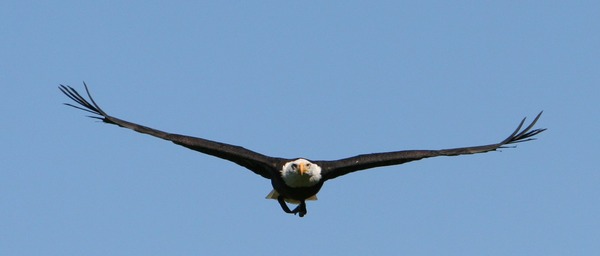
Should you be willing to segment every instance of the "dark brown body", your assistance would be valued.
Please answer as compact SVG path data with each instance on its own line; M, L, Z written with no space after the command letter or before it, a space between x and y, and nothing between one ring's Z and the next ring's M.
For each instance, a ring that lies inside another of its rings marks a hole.
M299 201L303 201L317 194L323 185L325 183L321 180L316 184L309 187L301 187L295 188L288 186L280 175L275 175L271 179L272 186L277 192L285 198Z

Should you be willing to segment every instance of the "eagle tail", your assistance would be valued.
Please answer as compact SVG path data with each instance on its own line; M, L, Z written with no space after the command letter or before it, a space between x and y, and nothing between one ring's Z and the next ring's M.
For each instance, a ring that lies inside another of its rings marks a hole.
M275 190L273 189L266 197L266 199L273 199L277 200L279 196L279 193ZM300 201L292 199L286 198L285 197L285 201L288 203L295 204L300 204ZM306 200L310 200L313 201L318 199L316 194L312 196L306 199Z

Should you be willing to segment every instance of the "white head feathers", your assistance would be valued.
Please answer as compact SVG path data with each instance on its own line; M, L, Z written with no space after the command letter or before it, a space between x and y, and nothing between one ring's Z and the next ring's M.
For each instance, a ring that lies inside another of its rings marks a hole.
M320 181L321 177L321 167L305 159L298 159L293 161L286 163L281 170L281 174L284 181L288 186L293 187L308 187L316 184Z

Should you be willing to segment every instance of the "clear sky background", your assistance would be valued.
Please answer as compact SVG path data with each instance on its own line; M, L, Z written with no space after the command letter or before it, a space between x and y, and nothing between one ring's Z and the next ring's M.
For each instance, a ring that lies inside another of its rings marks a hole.
M1 107L0 160L0 255L474 255L600 255L600 171L597 166L600 120L600 4L596 1L504 1L324 2L237 1L233 2L95 1L3 1L0 5L0 103ZM545 110L537 126L549 128L536 141L520 144L517 148L470 156L436 158L356 173L326 183L317 201L308 203L308 215L303 218L283 213L276 201L263 199L271 189L270 182L234 164L86 117L87 113L61 105L69 100L56 88L62 83L83 90L82 80L88 84L98 103L113 116L171 132L181 133L239 145L271 156L334 159L365 153L411 149L434 149L495 143L509 135L524 116L531 118Z

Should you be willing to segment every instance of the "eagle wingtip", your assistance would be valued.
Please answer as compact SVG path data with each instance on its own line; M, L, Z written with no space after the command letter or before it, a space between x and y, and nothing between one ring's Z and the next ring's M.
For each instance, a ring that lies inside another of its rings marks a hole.
M521 129L525 123L526 119L527 118L523 118L515 131L506 139L501 143L504 145L512 144L530 141L532 140L536 140L535 136L547 130L547 128L542 128L532 129L541 117L543 109L534 119L528 126L521 130Z

